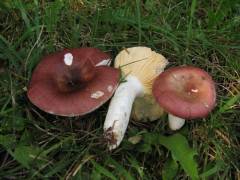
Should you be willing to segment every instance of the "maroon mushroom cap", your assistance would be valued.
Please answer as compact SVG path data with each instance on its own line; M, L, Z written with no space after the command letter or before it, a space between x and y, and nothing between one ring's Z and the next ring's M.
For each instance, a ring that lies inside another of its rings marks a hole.
M111 59L108 55L95 48L79 48L77 49L73 49L65 50L51 54L43 58L34 71L29 85L27 95L32 103L42 110L51 114L66 116L78 116L86 114L96 109L108 100L113 94L118 84L120 76L119 70L106 66L98 66L97 64L105 60Z
M210 75L202 69L190 66L182 66L178 67L170 68L159 75L154 82L153 87L153 94L160 105L162 107L168 112L176 116L187 119L191 119L204 117L208 115L210 111L214 108L216 99L216 94L215 85Z
M109 63L111 62L111 58L108 53L103 52L99 49L90 47L83 47L85 48L80 48L72 49L70 50L74 57L76 56L77 57L86 58L91 60L94 64L98 66L99 65L105 65L103 64L108 65L105 63Z

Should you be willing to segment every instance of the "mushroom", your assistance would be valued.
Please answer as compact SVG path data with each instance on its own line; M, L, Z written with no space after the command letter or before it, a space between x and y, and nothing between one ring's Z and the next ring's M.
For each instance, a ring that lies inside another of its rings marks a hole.
M30 82L28 88L27 96L33 104L42 110L48 113L63 116L80 116L91 112L96 109L108 100L113 94L118 84L120 76L119 70L106 66L110 60L110 56L96 48L77 48L75 49L69 49L51 54L43 58L34 71Z
M151 94L152 85L153 81L164 69L168 62L162 55L157 53L146 47L134 47L122 50L116 57L114 66L120 68L122 71L124 77L125 75L125 81L120 84L111 100L109 107L104 124L104 135L108 143L108 147L110 150L114 149L119 146L123 138L128 125L129 120L133 102L136 97L142 96L145 94Z
M211 111L214 108L216 99L216 93L215 86L214 82L209 74L203 70L199 68L191 66L180 66L178 67L170 68L159 75L154 82L153 87L153 94L157 101L160 105L164 109L169 113L169 127L173 130L177 130L181 128L184 124L186 119L192 119L206 117Z
M135 100L132 109L132 119L139 122L146 122L150 121L151 122L156 120L160 118L164 113L164 112L163 108L159 106L152 94L145 94L144 96L138 97Z

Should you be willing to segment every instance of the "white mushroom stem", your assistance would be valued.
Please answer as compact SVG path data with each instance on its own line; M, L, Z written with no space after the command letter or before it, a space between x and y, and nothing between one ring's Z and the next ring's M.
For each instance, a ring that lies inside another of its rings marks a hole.
M133 103L135 98L143 93L144 89L142 84L141 83L137 78L137 77L130 75L129 74L126 78L126 82L121 83L115 92L115 93L110 103L109 107L104 124L104 131L105 137L108 143L108 148L111 150L116 148L121 142L123 138L127 128Z
M183 119L179 117L173 115L169 113L168 116L168 120L170 129L173 130L177 130L181 128L185 123L185 119Z
M105 59L99 62L99 63L95 65L96 67L99 66L110 66L111 62L111 59Z

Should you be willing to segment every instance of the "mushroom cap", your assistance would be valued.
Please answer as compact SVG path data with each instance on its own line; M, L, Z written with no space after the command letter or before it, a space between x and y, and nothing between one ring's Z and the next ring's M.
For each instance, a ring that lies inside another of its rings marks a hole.
M145 96L136 97L136 98L133 105L132 112L132 117L135 121L146 122L150 121L154 121L160 118L164 113L164 111L162 107L160 107L153 96L148 94L143 95Z
M191 119L204 117L208 115L210 111L214 108L216 99L216 95L215 84L211 77L208 73L201 69L196 67L188 66L180 66L168 69L159 75L154 82L153 87L153 94L160 105L162 107L168 112L176 116L187 119Z
M138 79L142 84L144 88L144 93L149 94L153 93L152 92L152 87L153 81L164 69L168 63L167 59L163 56L162 55L151 50L151 48L145 47L133 47L122 50L117 56L116 55L114 67L119 68L121 69L125 76L126 75L133 75L137 77Z
M66 50L66 53L69 52L75 57L84 58L82 59L86 58L92 61L96 66L103 65L104 65L106 61L109 62L111 61L111 59L110 55L106 53L101 51L100 49L91 47L82 47L84 48L80 48L68 49L64 50L64 53Z
M35 69L28 87L27 96L33 104L42 110L51 114L63 116L80 116L91 112L99 107L109 99L113 94L118 84L120 76L120 72L117 69L105 66L97 66L95 65L107 59L111 59L108 55L95 48L79 48L77 49L69 49L54 53L44 57ZM66 56L70 56L70 62L68 57L67 61L65 61ZM78 86L71 85L75 83Z

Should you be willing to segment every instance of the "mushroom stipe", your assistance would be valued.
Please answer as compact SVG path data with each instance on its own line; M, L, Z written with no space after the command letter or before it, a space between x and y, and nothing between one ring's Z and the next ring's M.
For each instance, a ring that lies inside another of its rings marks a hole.
M151 94L152 85L153 81L164 69L168 62L162 55L153 51L149 48L145 47L133 47L126 49L122 50L116 57L114 66L121 69L123 74L126 75L125 82L121 83L116 90L112 99L111 100L109 107L104 124L104 136L108 143L108 149L112 150L118 147L124 137L125 132L126 132L130 117L133 103L136 97L142 96L146 94Z

